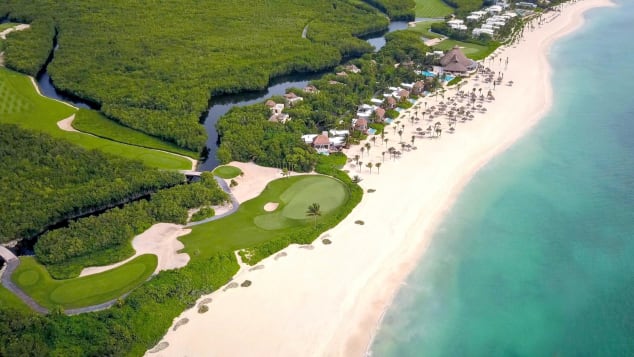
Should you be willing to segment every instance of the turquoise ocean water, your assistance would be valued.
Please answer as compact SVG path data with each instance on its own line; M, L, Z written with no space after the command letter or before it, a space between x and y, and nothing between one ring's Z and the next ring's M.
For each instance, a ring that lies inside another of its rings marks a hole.
M372 348L372 356L634 356L634 0L617 0L618 7L593 9L586 14L587 22L583 28L556 43L550 56L554 71L555 102L551 112L526 136L480 171L467 187L436 233L432 244L387 311Z

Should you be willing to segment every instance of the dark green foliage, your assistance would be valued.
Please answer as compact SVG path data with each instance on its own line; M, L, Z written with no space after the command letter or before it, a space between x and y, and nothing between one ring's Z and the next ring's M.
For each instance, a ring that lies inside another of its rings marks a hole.
M309 225L304 228L296 230L292 233L269 241L249 249L240 252L242 260L248 264L253 265L265 258L286 247L290 244L308 244L315 240L321 233L333 227L347 216L357 204L361 201L363 194L363 190L358 184L354 183L348 175L338 169L341 159L332 160L325 156L320 156L315 169L316 173L332 176L342 181L347 187L349 191L349 199L340 209L337 214L324 217L318 221L315 226Z
M467 14L469 12L474 11L479 9L483 7L484 0L442 0L450 6L456 9L456 14L461 15Z
M34 19L33 24L53 19L58 32L59 47L48 69L56 86L64 91L101 105L103 113L127 126L175 143L185 148L199 152L205 144L206 133L198 121L213 95L265 88L272 77L295 72L311 72L334 66L346 56L357 56L371 51L371 45L353 36L384 30L389 22L379 11L361 2L345 0L299 2L290 0L268 1L218 0L208 4L193 0L154 2L150 1L44 0L12 0L3 5L13 18ZM7 51L7 61L11 64L30 57L31 51L50 51L52 34L49 25L45 45L37 45L34 40L28 41L28 52ZM38 56L34 65L17 67L36 73L47 56ZM306 39L301 36L306 25L308 29Z
M6 67L34 76L40 71L46 62L53 48L53 41L55 34L54 22L49 18L39 18L31 23L31 28L26 30L12 32L7 37L5 48Z
M212 217L216 214L215 213L214 209L210 207L204 207L192 215L191 222L195 222L208 218Z
M414 32L398 31L386 35L386 45L375 55L353 61L362 71L358 74L350 73L345 78L328 75L312 83L320 90L315 94L307 94L298 89L290 90L304 98L302 102L284 110L292 119L285 124L267 121L271 114L269 108L261 104L243 107L235 107L220 119L216 125L221 144L216 156L223 164L232 161L253 161L261 165L275 167L288 166L297 171L309 171L315 163L316 157L314 150L306 145L301 139L301 134L316 133L334 128L348 129L359 104L371 98L376 92L389 86L403 82L412 82L419 79L413 68L406 66L395 68L394 64L401 61L420 60L429 49ZM351 140L361 137L361 132L354 131ZM342 84L329 84L329 80L336 80ZM278 102L282 102L281 98L272 98ZM392 113L392 119L399 115Z
M363 0L366 2L378 8L382 11L386 13L390 19L395 20L414 20L415 16L415 7L416 5L414 0Z
M108 155L95 150L89 151L71 144L63 140L53 138L45 134L28 131L13 125L0 124L0 206L3 210L0 216L0 242L31 237L51 225L63 220L117 205L135 197L139 197L165 187L176 185L184 180L183 175L175 172L163 171L149 169L140 163Z
M301 136L307 128L302 121L293 119L285 125L273 122L267 120L270 115L269 109L260 104L244 107L235 107L220 119L217 125L217 129L221 140L221 146L218 152L218 159L225 163L235 160L244 162L251 161L264 166L277 167L285 163L290 163L297 171L310 171L315 161L315 152L301 141Z
M422 42L419 34L413 31L395 31L386 35L386 44L377 55L385 61L387 56L396 62L404 62L413 61L419 63L424 63L427 59L426 53L429 52L429 48Z
M188 266L179 270L164 271L134 291L127 297L110 309L93 313L73 316L66 316L56 313L44 316L20 312L0 303L0 356L108 356L141 355L149 348L156 344L172 323L173 319L185 309L192 306L200 295L209 293L226 283L238 271L238 265L232 253L214 255L208 259L192 261Z
M129 240L156 223L165 222L185 224L187 219L187 210L205 205L214 205L224 203L229 196L221 189L210 173L204 173L199 183L178 186L163 190L151 196L150 201L143 200L129 204L121 208L115 208L98 216L88 217L71 223L68 227L48 232L41 237L35 246L36 258L46 266L52 276L58 279L65 279L77 276L85 266L111 264L133 255Z

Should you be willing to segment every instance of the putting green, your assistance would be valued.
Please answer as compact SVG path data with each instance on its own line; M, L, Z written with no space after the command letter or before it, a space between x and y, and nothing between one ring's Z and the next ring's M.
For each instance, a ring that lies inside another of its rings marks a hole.
M22 257L21 262L12 277L13 281L25 292L40 304L45 307L51 308L59 306L65 309L76 308L98 304L117 298L130 291L149 278L158 264L158 258L154 255L142 255L121 266L111 270L97 274L84 277L65 280L54 280L45 268L32 257Z
M215 169L213 170L213 174L220 177L224 179L231 179L236 177L240 175L242 172L239 168L229 165L222 165L224 166L219 166Z
M280 194L279 199L279 206L275 211L254 217L254 223L259 227L268 230L273 230L280 229L296 225L297 221L303 221L307 219L306 211L308 206L313 203L319 203L322 215L328 214L343 204L348 197L347 191L344 185L339 181L329 177L323 176L308 176L303 179L293 184Z

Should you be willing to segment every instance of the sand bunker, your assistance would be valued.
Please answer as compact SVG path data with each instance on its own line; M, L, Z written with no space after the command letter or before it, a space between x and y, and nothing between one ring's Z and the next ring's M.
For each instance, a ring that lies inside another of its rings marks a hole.
M190 229L184 229L179 225L167 223L159 223L154 225L144 232L134 238L132 242L132 247L137 251L135 255L121 262L106 266L84 268L80 275L81 277L96 274L105 271L113 269L124 264L138 256L145 254L155 254L158 258L158 265L154 273L164 270L174 269L184 267L189 262L190 258L188 254L177 252L185 247L177 238L190 232Z
M272 211L276 210L279 205L279 203L273 202L269 202L264 205L264 210L268 212L272 212Z

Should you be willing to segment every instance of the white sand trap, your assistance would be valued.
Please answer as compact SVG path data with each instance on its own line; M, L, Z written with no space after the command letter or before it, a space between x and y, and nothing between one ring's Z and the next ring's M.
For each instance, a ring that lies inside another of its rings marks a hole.
M264 210L268 212L272 212L272 211L276 210L279 205L279 203L275 202L269 202L264 205Z
M168 223L159 223L154 225L144 232L134 238L132 242L132 247L136 251L135 255L121 262L106 266L84 268L79 277L91 275L116 268L141 255L146 254L155 254L158 258L158 264L154 274L164 270L174 269L184 267L189 262L190 258L188 254L176 252L185 247L177 238L187 234L192 230L184 229L179 225Z
M75 118L75 114L72 114L71 116L65 119L61 120L57 122L57 125L61 130L71 132L79 132L72 126L72 122L73 122Z

